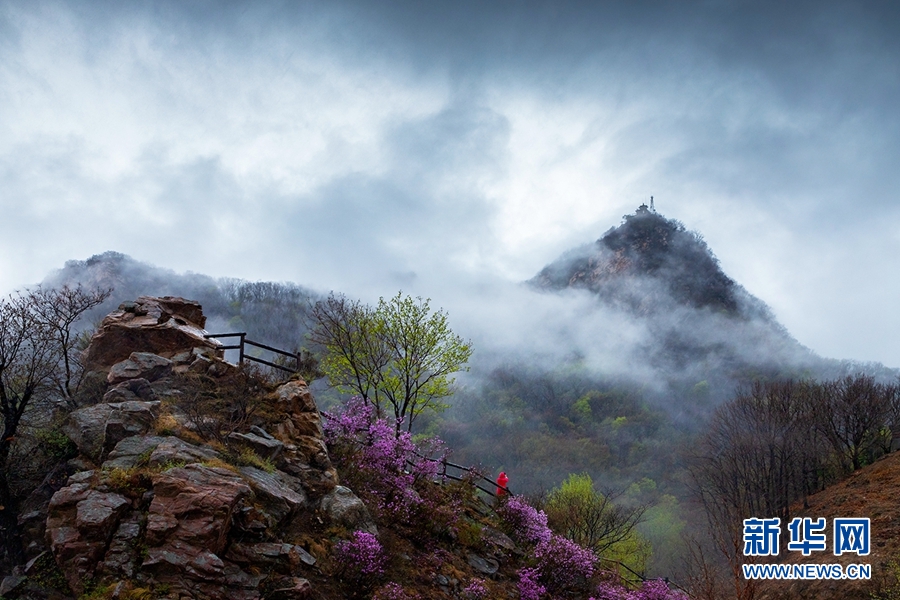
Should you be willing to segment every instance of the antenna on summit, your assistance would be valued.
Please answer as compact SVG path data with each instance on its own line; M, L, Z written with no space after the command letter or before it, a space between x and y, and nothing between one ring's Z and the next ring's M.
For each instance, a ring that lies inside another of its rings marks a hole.
M652 195L650 198L650 210L654 212L655 212L654 202L654 198Z

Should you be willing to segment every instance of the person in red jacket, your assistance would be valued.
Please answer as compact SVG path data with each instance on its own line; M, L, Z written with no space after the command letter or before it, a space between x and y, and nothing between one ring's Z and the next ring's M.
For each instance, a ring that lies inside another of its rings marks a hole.
M496 492L497 497L501 497L507 494L507 485L509 480L505 472L501 472L498 477L496 482L498 486Z

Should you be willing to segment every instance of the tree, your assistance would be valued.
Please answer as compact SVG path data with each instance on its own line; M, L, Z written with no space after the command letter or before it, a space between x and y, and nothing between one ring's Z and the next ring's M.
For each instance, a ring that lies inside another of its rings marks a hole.
M855 375L824 383L820 391L819 402L822 410L817 411L816 424L834 450L846 472L856 471L885 451L884 447L890 448L890 426L892 406L898 394L897 386L878 383L869 375Z
M72 360L74 325L84 312L99 304L108 296L109 292L87 292L80 287L74 288L64 287L58 290L39 289L26 293L18 293L0 301L0 416L2 420L2 436L0 440L0 535L7 558L15 563L21 559L15 501L11 493L8 476L9 469L8 460L19 429L27 410L39 399L46 398L55 392L70 400L71 390L78 385L74 380L77 375Z
M560 487L551 492L544 507L551 529L584 547L592 550L599 556L616 560L626 559L632 569L643 570L649 554L648 544L638 536L635 528L642 518L646 509L644 505L629 507L614 504L612 496L595 491L590 475L585 474L570 474Z
M70 406L75 407L74 396L78 389L82 367L81 360L81 353L77 348L78 338L74 326L84 313L106 300L112 293L112 289L86 291L79 285L73 288L66 285L58 289L44 289L39 287L30 294L33 308L41 322L45 324L57 347L60 364L55 379L57 389Z
M427 298L405 296L400 292L388 300L381 298L375 308L333 293L326 299L316 303L311 312L314 323L311 339L325 350L320 368L332 385L343 391L359 395L381 415L390 407L396 420L398 433L403 426L410 431L417 416L427 410L439 411L446 408L440 401L452 394L454 379L451 374L468 369L465 365L472 353L471 344L452 332L449 327L447 314L442 310L432 312Z

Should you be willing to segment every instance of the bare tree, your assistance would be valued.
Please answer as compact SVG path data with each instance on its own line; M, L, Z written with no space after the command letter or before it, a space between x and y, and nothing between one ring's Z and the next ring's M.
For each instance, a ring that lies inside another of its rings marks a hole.
M391 350L378 334L374 310L361 302L351 300L344 296L331 293L327 299L318 302L312 307L311 315L315 325L310 334L311 341L323 347L326 354L319 366L331 383L340 390L356 394L362 397L365 402L374 406L379 414L383 413L384 397L378 384L391 359Z
M717 410L690 466L696 494L705 509L714 546L728 567L735 597L750 600L754 595L754 585L743 578L741 566L748 559L743 556L742 521L747 518L778 517L784 522L790 521L790 503L810 492L810 473L818 476L819 469L827 460L824 444L816 436L812 421L812 392L817 386L810 382L783 381L764 383L758 382L738 394L736 398Z
M75 287L64 286L58 289L50 289L38 288L30 294L35 312L48 329L57 346L61 367L55 377L57 389L71 406L76 406L73 398L78 390L82 368L81 353L76 347L78 340L75 324L84 313L105 301L112 294L112 289L86 291L80 284Z
M14 564L22 559L17 520L16 500L10 490L8 464L11 450L26 412L35 401L56 392L68 399L77 383L73 382L74 372L71 354L73 349L72 338L75 323L84 312L103 301L110 292L87 292L80 288L64 288L57 290L39 289L31 292L14 294L0 301L0 416L2 420L2 436L0 440L0 538L6 558Z
M895 386L877 383L870 375L849 376L824 384L820 396L820 410L816 411L816 424L832 446L847 473L855 471L874 459L881 453L889 438L892 407L897 391Z

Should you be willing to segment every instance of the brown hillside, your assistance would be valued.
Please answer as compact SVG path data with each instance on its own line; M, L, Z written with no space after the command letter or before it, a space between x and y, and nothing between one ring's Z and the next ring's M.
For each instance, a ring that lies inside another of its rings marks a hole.
M896 452L855 473L847 479L810 497L808 501L809 507L797 506L795 516L816 518L826 517L828 525L828 550L804 558L800 552L782 552L778 558L785 563L810 563L871 564L873 578L869 581L761 581L758 597L765 600L801 599L832 600L871 600L873 592L882 592L891 587L900 589L896 574L891 574L887 563L900 560L900 452ZM853 554L836 557L832 552L830 525L835 517L869 517L871 521L871 554L865 558ZM788 534L785 527L782 535Z

